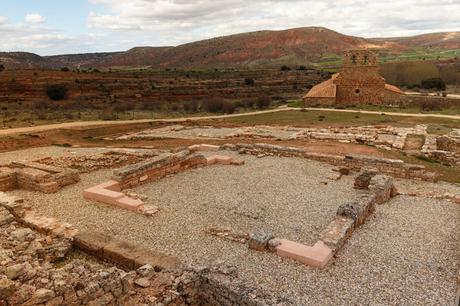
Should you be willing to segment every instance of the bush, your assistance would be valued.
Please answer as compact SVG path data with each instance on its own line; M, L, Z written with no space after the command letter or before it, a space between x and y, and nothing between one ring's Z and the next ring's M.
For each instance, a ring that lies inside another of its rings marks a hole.
M5 66L2 64L0 64L0 72L4 71L5 70Z
M117 115L116 114L111 108L108 108L104 110L103 111L100 115L99 113L99 119L107 121L108 120L115 120L117 119Z
M256 107L259 109L265 109L269 107L272 101L271 97L270 97L267 95L263 95L258 98L257 97L256 103Z
M446 89L446 85L444 81L440 78L429 78L431 79L426 79L421 81L421 87L425 89L431 89L444 90Z
M425 100L427 101L423 101L420 105L420 109L423 111L437 111L442 110L442 108L438 101L432 100Z
M221 112L228 113L232 113L234 112L236 108L234 104L223 99L219 97L213 97L215 98L210 98L202 102L202 107L206 112L215 113Z
M307 70L307 67L303 65L299 65L301 66L298 66L297 70L298 70L302 71Z
M234 113L236 108L234 104L232 102L224 101L222 105L222 111L225 113L230 114Z
M48 85L46 89L46 93L49 98L56 101L65 99L67 96L67 90L66 86L62 85Z
M116 112L123 112L133 110L135 109L135 103L131 101L128 101L124 102L120 102L116 103L113 110Z
M285 65L281 66L281 69L279 70L284 71L290 71L291 69L291 68Z
M174 104L169 104L168 107L170 111L174 112L178 112L180 109L180 108L179 104L173 103Z
M223 107L224 101L222 98L210 98L208 99L203 101L202 105L203 109L207 112L214 113L221 112Z
M253 86L255 83L254 79L250 78L245 78L245 85L249 86Z
M185 112L194 113L196 113L198 110L198 106L199 106L197 101L196 100L192 100L192 101L187 102L183 104L183 108Z
M61 70L63 72L69 72L70 71L68 67L62 67Z
M35 109L42 110L47 109L49 106L49 102L45 101L40 101L34 104Z

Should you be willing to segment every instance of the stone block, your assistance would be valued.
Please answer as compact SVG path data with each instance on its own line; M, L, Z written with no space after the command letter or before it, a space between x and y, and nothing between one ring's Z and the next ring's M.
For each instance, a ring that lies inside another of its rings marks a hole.
M121 188L119 182L112 180L105 182L101 184L97 185L98 187L112 191L120 192L121 190Z
M268 248L268 243L272 238L273 240L273 236L271 233L264 231L254 231L249 234L248 247L255 250L259 251L263 251Z
M243 160L232 160L231 163L231 165L240 166L245 164L245 161Z
M99 187L100 186L96 186L86 189L83 193L83 197L89 200L92 200L108 204L117 205L117 201L126 195L122 194L124 193L113 191Z
M372 178L373 177L378 174L378 170L376 169L363 169L365 170L361 171L355 179L354 186L355 189L367 189Z
M111 236L100 232L89 231L85 231L77 234L74 238L73 242L76 247L90 254L99 258L103 258L103 248L114 239Z
M103 258L123 267L131 270L136 269L146 264L163 269L174 269L180 267L180 262L177 258L152 251L130 242L124 241L112 241L104 246L103 253Z
M286 258L292 259L313 267L317 267L322 268L326 266L326 265L332 257L332 250L326 245L322 241L318 241L313 247L294 242L289 240L281 239L281 244L276 247L276 253L280 256Z
M375 200L377 204L381 204L389 200L393 196L397 194L397 191L394 185L394 181L392 177L384 175L375 175L370 181L369 186L369 190L375 194L376 198Z
M141 212L143 209L143 205L144 205L143 201L139 199L135 199L125 196L124 196L116 200L116 205L124 209L125 209L136 212Z
M218 164L221 165L229 165L232 163L233 159L232 157L228 156L216 155L212 155L207 158L207 164L210 165Z
M192 152L199 151L217 151L221 148L220 147L216 145L202 144L195 144L197 145L193 145L187 148Z
M327 227L320 235L320 240L324 242L334 253L338 251L343 245L347 239L348 239L352 232L354 227L354 220L349 218L341 217L337 217L332 221L331 221Z
M38 190L44 193L56 193L60 188L59 184L56 182L49 182L47 183L42 183L38 185Z

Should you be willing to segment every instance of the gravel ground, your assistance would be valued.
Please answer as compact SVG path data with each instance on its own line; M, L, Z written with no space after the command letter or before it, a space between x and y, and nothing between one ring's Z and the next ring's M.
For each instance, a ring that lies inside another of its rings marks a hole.
M46 147L41 147L19 150L12 152L0 153L0 164L6 164L10 163L14 161L19 161L23 160L28 161L32 161L43 158L50 157L73 156L81 156L85 155L105 152L111 150L111 148L68 148L56 146L48 146Z
M438 200L400 196L383 205L378 206L376 212L365 225L356 231L332 263L322 270L313 269L289 260L284 260L272 254L251 251L244 245L208 235L203 232L210 227L229 228L236 232L247 232L253 229L269 229L277 236L311 244L317 240L319 233L333 217L338 206L357 194L352 188L352 176L325 185L319 184L331 171L331 166L301 159L268 157L260 159L250 156L237 156L247 161L245 166L214 166L185 172L139 188L134 191L148 196L151 203L160 207L160 212L151 218L83 200L81 193L82 189L107 180L113 171L105 170L83 175L80 183L66 188L54 195L25 191L11 192L30 200L35 209L46 215L55 216L70 222L83 229L103 230L120 238L134 240L154 249L177 256L185 262L198 265L222 261L238 268L239 276L249 284L294 300L301 305L450 305L454 301L459 265L459 227L460 205Z
M396 179L396 183L398 187L398 191L408 194L411 193L424 194L429 193L433 193L438 195L442 195L446 193L453 194L460 194L460 184L451 183L447 182L435 182L418 181L415 185L413 181L405 179Z

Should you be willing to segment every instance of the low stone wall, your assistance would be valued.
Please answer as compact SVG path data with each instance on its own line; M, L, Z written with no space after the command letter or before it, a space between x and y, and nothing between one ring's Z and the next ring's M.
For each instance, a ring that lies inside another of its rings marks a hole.
M295 147L285 147L276 145L264 144L226 144L221 146L221 150L230 150L237 151L241 154L250 154L258 156L271 155L289 157L299 157L324 162L338 166L345 166L358 171L364 168L371 167L375 168L380 172L396 177L404 178L417 179L429 181L436 181L438 177L437 173L427 171L424 166L404 163L402 160L397 160L371 157L351 154L344 156L306 152L304 149Z
M375 205L384 203L397 194L397 192L393 182L393 178L388 176L382 175L376 173L372 175L365 171L356 178L361 182L354 186L361 186L360 188L369 190L369 192L361 195L349 202L343 204L339 207L335 218L320 235L320 240L324 242L335 254L340 249L351 235L354 230L364 223L368 216L375 211ZM367 186L362 184L363 179L362 176L369 178Z
M196 153L191 153L188 149L177 153L166 153L133 165L128 166L114 172L113 179L119 183L122 190L158 180L168 175L174 174L189 169L207 165L207 160L203 155Z
M180 261L176 258L172 256L168 256L142 247L136 244L116 239L110 235L98 232L90 231L85 231L77 234L74 238L74 245L81 250L102 260L110 262L122 268L131 270L136 269L146 264L150 265L159 271L164 269L169 270L179 269L181 265Z
M91 231L78 233L70 226L55 219L36 216L22 199L0 193L0 286L0 305L127 305L154 305L159 306L172 305L278 305L294 305L286 300L281 301L254 288L247 287L237 276L235 268L223 265L213 267L189 268L184 269L176 258L155 252L132 243L115 239L107 235ZM31 216L42 221L41 223L30 223Z
M0 191L6 191L19 188L19 189L32 190L47 193L54 193L66 186L78 182L80 179L77 170L59 168L34 162L14 162L6 166L0 167Z
M366 170L357 177L355 187L369 191L350 201L339 206L335 217L321 234L318 241L312 247L284 239L275 238L271 233L263 231L256 231L249 234L248 247L257 251L267 251L275 252L279 256L295 260L312 267L322 268L326 266L334 255L338 252L352 234L354 230L364 223L369 215L375 211L375 205L384 203L397 194L392 177L378 174L376 171L368 171Z
M13 190L18 188L16 173L13 169L6 167L0 167L0 191L6 191Z

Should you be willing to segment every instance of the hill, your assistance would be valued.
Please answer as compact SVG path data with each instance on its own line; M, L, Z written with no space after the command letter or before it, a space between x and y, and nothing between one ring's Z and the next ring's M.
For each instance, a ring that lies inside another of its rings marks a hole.
M400 58L420 60L426 58L443 59L452 58L460 54L460 32L433 33L409 37L387 38L363 38L346 35L321 27L306 27L279 31L260 31L220 37L194 42L173 47L137 47L124 52L100 53L65 55L42 57L35 54L22 52L0 53L0 62L9 69L22 69L41 68L55 69L66 66L74 68L81 67L103 68L120 67L183 68L217 68L226 67L263 68L278 67L282 65L301 65L320 68L337 66L340 60L340 53L344 50L352 48L375 48L381 50L385 61L394 61Z

